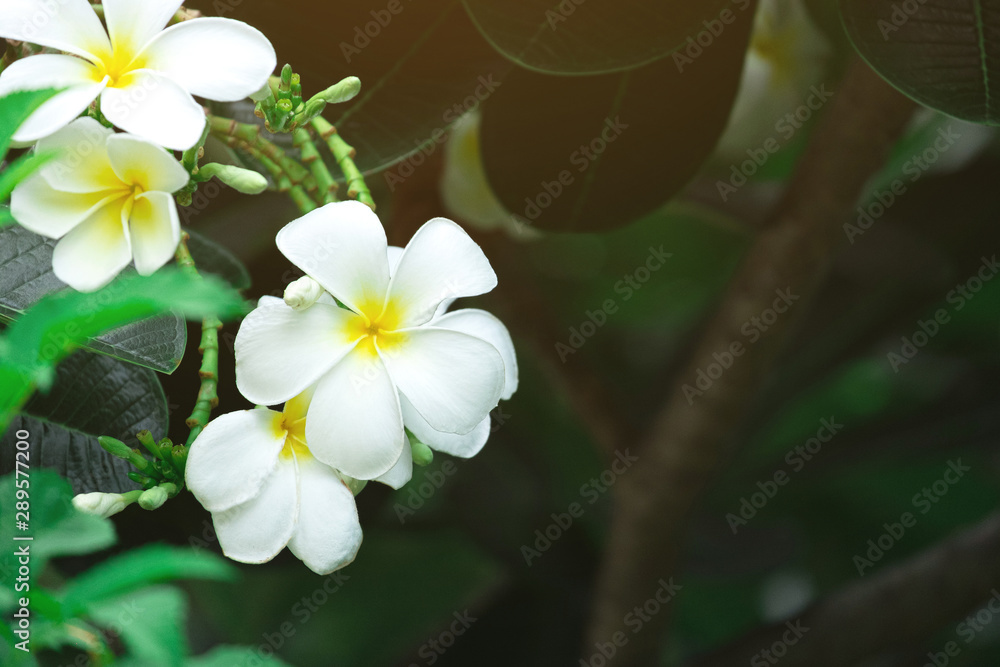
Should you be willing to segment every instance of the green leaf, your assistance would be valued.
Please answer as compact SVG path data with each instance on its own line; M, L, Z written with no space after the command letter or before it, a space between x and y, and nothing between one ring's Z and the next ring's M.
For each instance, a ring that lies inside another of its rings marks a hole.
M922 104L967 121L992 125L1000 124L1000 14L994 4L978 0L936 0L932 3L920 2L904 4L894 0L841 0L841 10L847 31L857 50L873 69L902 92Z
M239 259L226 248L206 237L189 229L185 232L190 236L187 245L194 261L200 272L213 274L223 279L235 289L244 290L249 288L251 284L251 278L249 272Z
M159 271L151 277L127 276L94 293L63 292L45 297L8 329L7 334L0 342L0 426L5 427L36 386L44 389L52 385L54 365L85 341L110 329L172 309L185 316L199 319L213 315L224 319L246 313L246 305L240 295L213 276L193 276L170 267Z
M747 0L702 0L696 3L685 0L567 0L560 2L549 0L463 0L467 11L488 41L509 59L524 67L542 72L573 75L609 73L634 68L664 57L704 32L711 37L728 29L737 14L747 11L752 14L752 3Z
M115 533L110 520L80 512L71 505L72 491L68 483L53 471L35 468L28 479L28 486L23 486L25 476L8 475L0 480L0 512L5 520L0 525L0 540L7 545L17 544L13 537L29 535L34 538L31 542L32 565L31 570L32 581L41 575L49 559L60 556L88 554L105 548L115 543ZM17 482L27 489L30 497L29 529L23 532L15 527ZM7 587L12 587L17 570L16 558L11 547L0 552L0 581Z
M10 208L4 205L0 205L0 229L6 227L15 223L15 221L10 213L9 209Z
M138 665L155 665L165 667L178 667L183 664L188 648L184 627L188 607L183 595L177 588L161 586L140 591L92 605L87 614L95 623L114 634L120 636L127 650L126 663L133 659Z
M400 3L404 10L391 15L384 3L377 8L369 3L318 3L313 0L257 0L243 3L225 15L247 21L252 25L267 26L267 35L283 58L294 65L308 97L351 75L363 81L360 95L349 103L328 106L324 115L357 151L356 163L363 172L381 169L416 153L421 146L428 152L439 150L445 131L464 109L491 95L511 65L484 40L458 0L423 0ZM373 16L373 10L381 13L383 26ZM317 51L316 44L326 45Z
M254 657L251 663L257 667L289 667L287 663L276 657L266 657L258 654L254 648L243 646L220 646L205 654L194 658L190 658L184 663L188 667L230 667L234 665L251 664L250 656Z
M59 91L55 89L39 89L41 90L15 92L0 98L0 161L5 156L14 133L35 110Z
M68 289L52 272L52 253L57 241L37 235L19 226L0 229L0 321L14 321L44 296ZM167 374L171 373L178 367L187 342L187 331L183 319L174 314L165 314L123 326L86 342L84 346L91 350Z
M134 591L150 584L177 579L194 579L228 581L234 580L238 571L215 554L159 545L150 545L133 550L104 562L81 575L67 585L63 591L63 607L67 616L74 616L91 607L95 602L106 601Z
M692 179L712 152L726 124L740 78L753 16L746 11L696 61L680 65L670 58L625 73L586 77L555 77L522 70L512 71L496 94L484 104L481 131L482 155L489 183L507 209L527 223L549 231L602 231L628 224L666 203Z
M0 461L0 474L10 472L14 465L15 432L22 428L32 434L28 440L33 464L56 470L72 484L76 493L101 492L120 493L138 488L126 475L134 469L128 463L109 454L100 447L96 437L104 435L115 437L132 447L140 447L134 435L141 430L147 430L159 437L168 433L169 417L165 396L154 372L104 356L79 350L57 366L55 383L47 394L36 394L9 427L2 441L3 457Z
M56 151L42 154L30 153L22 156L0 173L0 202L6 201L17 184L24 180L47 162L57 155Z

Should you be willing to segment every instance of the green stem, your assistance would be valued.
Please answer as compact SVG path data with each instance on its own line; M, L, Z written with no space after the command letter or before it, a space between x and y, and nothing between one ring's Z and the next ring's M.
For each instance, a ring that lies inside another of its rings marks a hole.
M317 185L318 191L316 197L322 205L337 202L336 194L339 187L322 158L309 130L305 128L299 128L293 131L293 141L295 146L300 149L302 162L310 169Z
M294 184L305 184L308 188L311 177L309 170L287 155L281 148L264 138L260 134L260 126L251 124L241 123L234 120L213 116L209 116L210 133L225 139L227 137L234 137L253 147L280 166Z
M210 128L207 122L200 138L196 144L189 149L183 152L181 162L185 169L192 175L196 174L198 169L198 161L204 154L204 145L209 133Z
M209 422L212 410L218 405L218 359L219 353L218 332L222 325L221 321L215 317L208 317L202 321L202 335L199 348L203 360L199 370L200 386L194 409L186 423L191 430L186 444L190 446ZM194 276L200 276L187 246L188 235L184 233L176 254L176 261L182 270Z
M375 211L376 206L368 187L361 172L356 165L353 159L357 152L338 134L334 126L320 116L311 120L312 126L326 143L336 160L346 180L348 189L348 196L367 205Z

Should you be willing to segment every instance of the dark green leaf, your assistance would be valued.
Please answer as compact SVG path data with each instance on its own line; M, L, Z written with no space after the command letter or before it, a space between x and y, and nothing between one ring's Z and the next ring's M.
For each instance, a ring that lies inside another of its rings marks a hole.
M186 230L189 236L188 247L194 261L200 272L214 274L223 279L235 289L244 290L249 288L251 284L250 274L240 260L227 249L208 238L191 230Z
M57 241L42 237L18 226L0 229L0 320L13 321L45 296L68 288L52 272L52 253ZM183 319L172 313L125 325L89 341L84 345L91 350L164 373L172 373L178 367L186 345L187 335Z
M59 91L54 89L42 89L40 90L15 92L0 98L0 161L6 155L11 139L16 131L33 112L42 104Z
M544 72L575 75L607 73L633 68L661 58L704 31L710 35L725 31L736 15L751 8L749 0L703 0L698 2L683 0L564 0L560 3L549 0L463 0L468 11L486 38L505 56L524 67Z
M994 2L983 0L936 0L932 2L901 3L896 0L841 0L841 9L847 30L857 50L879 74L905 94L923 104L964 120L991 125L1000 124L1000 7Z
M528 223L552 231L600 231L628 224L670 200L698 171L715 146L725 126L741 73L752 17L748 10L693 62L677 62L672 58L621 74L586 77L553 77L522 70L512 71L496 94L483 106L482 153L489 182L507 209Z
M194 579L228 581L235 578L236 570L221 558L210 553L158 545L151 545L128 552L106 561L82 574L66 586L63 591L63 605L67 616L73 616L90 607L95 603L114 599L154 583L179 579Z
M287 663L273 656L269 657L262 656L253 647L227 646L220 646L205 654L194 658L190 658L184 663L188 667L232 667L233 665L250 664L250 657L254 658L251 663L257 667L289 667Z
M23 428L30 433L31 457L34 465L56 470L72 484L76 494L95 491L119 493L138 488L126 475L134 469L124 461L110 455L100 447L96 437L103 435L115 437L132 447L140 447L134 435L140 430L148 430L159 437L167 433L169 416L165 396L154 372L104 356L79 350L57 366L55 383L47 394L36 394L7 430L2 443L3 457L0 461L0 474L13 470L15 431Z
M43 154L30 153L20 157L0 173L0 202L6 201L17 184L25 179L55 156L56 152L50 152Z

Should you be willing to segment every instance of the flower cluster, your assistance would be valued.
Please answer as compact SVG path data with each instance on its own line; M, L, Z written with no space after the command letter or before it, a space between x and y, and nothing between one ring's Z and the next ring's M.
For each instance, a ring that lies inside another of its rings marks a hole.
M237 386L247 399L260 405L286 404L283 414L262 408L224 416L210 423L193 445L187 465L187 484L213 516L223 549L230 558L250 562L268 561L286 546L315 571L326 573L352 561L362 538L352 497L344 494L353 481L377 480L398 489L412 478L411 437L437 451L468 458L480 451L491 433L489 411L516 391L519 375L509 331L494 316L477 309L447 310L455 299L483 294L496 286L496 276L482 251L457 224L439 217L423 225L404 250L388 246L382 225L370 208L355 201L330 204L288 224L277 236L277 247L307 276L289 286L284 300L265 296L241 326L235 342Z

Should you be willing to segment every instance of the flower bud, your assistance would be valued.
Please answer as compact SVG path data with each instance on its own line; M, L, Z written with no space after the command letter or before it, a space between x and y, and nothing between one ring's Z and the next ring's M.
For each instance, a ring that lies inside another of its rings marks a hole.
M114 494L95 492L94 493L80 494L73 497L72 502L75 508L82 512L106 518L118 513L122 511L126 506L125 499L119 494Z
M312 306L319 298L323 294L323 289L318 283L308 276L305 276L287 285L284 294L284 300L287 305L295 310L300 311L305 310Z
M169 496L166 490L161 486L156 486L145 491L139 496L138 503L144 510L155 510L162 506L167 500Z
M216 163L210 163L201 167L198 174L206 180L210 178L215 177L238 192L250 195L257 195L266 190L268 185L267 179L261 174L257 172L230 165L224 165Z
M428 466L433 460L434 454L430 447L414 437L410 437L410 442L413 461L413 464L419 466Z
M358 77L352 76L344 79L332 86L314 96L313 100L319 99L329 104L334 104L343 103L349 101L357 96L361 89L361 82Z

